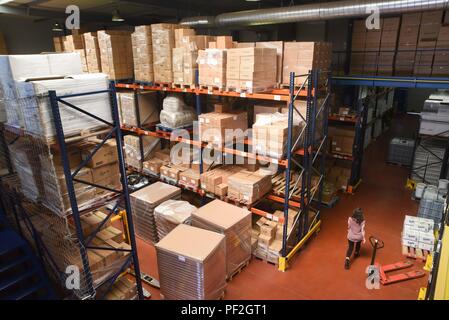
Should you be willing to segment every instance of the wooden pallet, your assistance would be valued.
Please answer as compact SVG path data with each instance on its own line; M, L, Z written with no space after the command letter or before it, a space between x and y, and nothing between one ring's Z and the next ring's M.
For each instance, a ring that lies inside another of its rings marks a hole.
M204 90L208 90L206 91L211 92L215 90L215 91L219 91L221 92L226 91L224 85L223 87L207 85L199 85L199 88Z
M391 165L396 166L404 168L410 168L411 165L407 165L400 163L388 161L385 162L389 165Z
M135 80L135 82L137 85L146 86L152 86L155 84L152 82L137 80Z
M182 180L179 180L178 185L184 189L197 193L200 191L199 187L191 185L192 184L187 183Z
M194 84L187 84L173 83L172 86L172 88L177 89L175 88L180 89L196 89L196 85Z
M154 82L153 86L158 87L162 89L164 88L169 89L167 88L172 88L172 83L166 82Z
M259 260L264 262L265 263L273 265L278 266L279 262L279 259L276 259L276 261L270 260L268 258L257 256L259 255L253 254L254 257Z
M171 185L177 186L178 182L177 180L163 175L161 173L160 178L160 180Z
M424 250L406 246L402 246L402 254L407 257L409 258L416 259L424 261L426 261L427 257L431 252L427 250Z
M270 87L261 87L251 88L233 87L226 87L226 91L230 92L245 93L251 94L258 93L268 92L273 90L274 88L274 86Z
M255 200L255 201L250 203L249 201L242 200L229 195L227 196L220 197L221 199L221 200L239 207L245 207L249 209L252 207L265 197L265 195L261 196L260 199Z
M232 272L231 275L227 276L227 281L232 281L234 277L240 273L244 268L248 266L250 262L250 258L249 258L243 262L239 265L237 269Z

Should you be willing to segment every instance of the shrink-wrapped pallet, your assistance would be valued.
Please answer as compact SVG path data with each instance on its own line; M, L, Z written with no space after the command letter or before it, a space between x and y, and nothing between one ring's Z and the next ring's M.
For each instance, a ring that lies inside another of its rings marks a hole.
M223 296L226 285L225 240L223 235L182 224L179 225L158 243L156 244L156 248L161 291L163 298L171 300L217 300Z
M201 207L192 214L192 225L200 228L224 234L226 243L226 272L228 277L230 277L245 264L249 261L251 254L251 213L247 210L233 205L217 199Z
M163 109L160 114L160 121L163 126L174 129L182 126L192 125L196 117L196 114L192 107L186 106L181 97L177 95L172 95L165 98L163 102Z
M152 24L151 27L152 36L153 58L154 80L156 82L170 83L173 82L172 57L172 50L175 45L175 37L174 32L176 25L174 24L161 23L159 24Z
M220 49L207 49L203 50L198 50L198 61L199 79L199 85L203 86L223 88L226 86L226 56L227 51Z
M191 224L191 214L197 210L197 208L186 201L176 200L167 200L155 208L155 219L157 227L158 236L161 241L169 232L170 232L180 224Z
M134 70L135 80L141 82L148 82L150 83L154 81L153 62L153 53L152 42L151 25L144 25L140 26L136 26L134 33L131 34L133 54L134 64Z
M180 199L181 193L181 189L175 186L160 182L156 182L131 194L130 198L132 206L132 214L135 227L136 235L145 241L153 243L157 243L159 240L157 232L157 228L154 215L154 209L163 202L164 202L170 199Z
M112 80L119 80L132 79L134 75L133 72L133 55L131 39L131 35L129 31L111 30L102 31L98 31L98 39L100 51L101 63L101 70Z
M156 92L146 91L142 91L137 93L123 92L116 93L121 117L121 123L129 126L138 127L143 127L146 125L153 124L159 121L159 111Z

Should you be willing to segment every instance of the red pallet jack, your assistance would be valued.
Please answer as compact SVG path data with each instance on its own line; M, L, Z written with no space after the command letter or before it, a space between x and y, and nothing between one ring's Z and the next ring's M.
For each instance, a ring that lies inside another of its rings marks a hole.
M380 278L380 283L383 285L387 285L409 280L420 278L426 274L420 270L414 270L399 274L391 275L387 275L387 273L404 269L414 266L411 261L403 261L387 265L380 265L379 263L375 263L376 251L384 247L384 242L370 235L369 241L373 247L373 252L371 261L371 265L378 267Z

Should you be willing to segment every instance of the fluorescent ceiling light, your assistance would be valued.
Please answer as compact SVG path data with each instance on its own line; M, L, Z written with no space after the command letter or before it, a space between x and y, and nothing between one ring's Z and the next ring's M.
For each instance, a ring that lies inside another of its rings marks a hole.
M120 14L118 9L117 9L113 12L112 21L117 22L122 22L126 20L120 15Z
M262 0L246 0L244 1L251 2L259 2Z
M57 21L56 23L54 23L52 27L52 31L63 31L63 29L61 25L61 23L60 25Z
M15 1L13 0L0 0L0 5L6 4Z

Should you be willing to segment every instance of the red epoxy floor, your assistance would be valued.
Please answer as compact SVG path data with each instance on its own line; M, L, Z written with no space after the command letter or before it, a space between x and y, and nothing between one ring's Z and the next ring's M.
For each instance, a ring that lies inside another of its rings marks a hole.
M376 261L386 264L402 260L401 249L401 234L404 215L409 213L416 214L418 204L410 199L411 193L404 187L407 176L407 170L397 166L386 165L385 160L389 138L387 134L370 146L364 155L363 181L355 195L341 195L341 200L334 208L323 210L321 232L310 240L306 247L297 254L286 273L280 272L272 265L253 259L248 267L228 283L225 299L417 299L419 288L426 285L427 277L387 286L381 286L380 290L368 290L365 286L365 269L369 263L372 251L368 241L362 248L361 256L353 263L349 271L344 270L344 258L347 244L346 237L347 218L355 207L362 207L365 213L367 237L374 234L385 242L385 248L378 252ZM154 247L138 240L140 264L143 271L157 278L157 266ZM152 299L159 299L159 291L145 286L152 294ZM422 269L424 263L415 261L415 267Z

